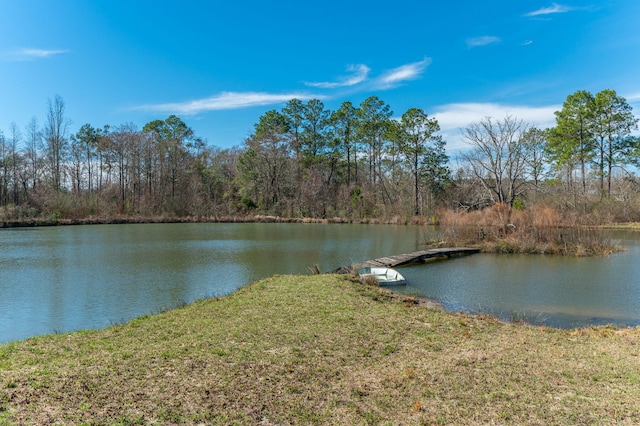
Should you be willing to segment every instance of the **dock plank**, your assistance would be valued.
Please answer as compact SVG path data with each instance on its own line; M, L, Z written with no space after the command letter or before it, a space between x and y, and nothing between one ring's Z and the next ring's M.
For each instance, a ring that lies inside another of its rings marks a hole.
M340 273L346 273L351 270L355 270L367 267L395 267L405 265L412 263L419 263L432 258L471 254L478 253L480 250L476 248L460 247L453 247L449 248L437 248L390 256L383 257L366 261L349 267L342 267L333 272Z

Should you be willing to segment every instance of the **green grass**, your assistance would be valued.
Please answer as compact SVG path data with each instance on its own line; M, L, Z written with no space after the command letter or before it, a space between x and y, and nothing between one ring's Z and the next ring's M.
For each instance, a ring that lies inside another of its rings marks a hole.
M425 308L410 298L395 295L383 289L352 282L345 276L320 275L316 276L278 276L254 283L227 297L200 301L191 305L102 330L39 337L0 346L0 424L97 424L120 425L145 424L330 424L335 425L402 424L640 424L640 330L603 327L570 331L506 324L489 317L475 317Z

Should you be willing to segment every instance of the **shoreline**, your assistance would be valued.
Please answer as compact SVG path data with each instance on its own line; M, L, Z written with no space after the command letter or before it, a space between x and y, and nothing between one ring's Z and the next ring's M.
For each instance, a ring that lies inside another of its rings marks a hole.
M23 220L6 220L0 221L0 229L38 227L61 226L92 225L125 224L170 223L306 223L329 224L371 224L394 225L427 225L427 219L423 217L414 217L402 219L398 217L387 219L366 218L356 219L340 217L326 218L295 218L261 215L253 216L225 216L203 217L140 217L122 216L105 218L101 217L90 217L78 219L51 219L43 218Z

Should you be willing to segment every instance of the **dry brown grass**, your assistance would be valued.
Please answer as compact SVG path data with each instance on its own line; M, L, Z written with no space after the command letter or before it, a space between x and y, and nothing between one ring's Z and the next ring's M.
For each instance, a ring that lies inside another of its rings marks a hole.
M587 217L561 215L558 211L544 204L533 206L524 210L514 210L502 204L497 204L484 210L467 212L456 212L449 210L439 210L438 217L442 232L440 244L454 246L479 246L484 252L503 253L531 253L585 256L598 255L607 255L620 249L616 246L611 244Z
M23 342L0 345L0 424L196 424L281 425L294 424L341 425L392 424L396 425L457 424L640 424L640 329L599 328L570 331L505 324L490 317L476 317L423 308L412 299L399 296L380 288L352 282L345 276L319 275L315 276L279 276L255 283L227 297L196 302L192 305L103 330L33 338Z

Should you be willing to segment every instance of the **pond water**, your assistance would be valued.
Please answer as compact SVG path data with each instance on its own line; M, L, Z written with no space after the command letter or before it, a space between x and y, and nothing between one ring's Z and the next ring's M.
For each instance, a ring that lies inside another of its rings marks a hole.
M136 224L0 229L0 343L42 334L103 327L205 297L226 295L255 280L277 274L308 274L308 267L318 264L322 272L378 257L415 251L435 230L412 226L292 224ZM618 232L613 237L626 248L626 252L603 258L567 258L548 256L499 256L481 254L401 269L409 284L397 291L438 300L448 309L491 313L507 319L519 319L561 327L607 323L637 325L640 321L640 235Z
M638 234L632 233L615 232L610 235L615 242L624 246L626 251L606 257L591 257L587 258L533 255L502 255L480 254L422 265L402 268L402 272L408 282L408 286L396 289L399 293L428 297L441 303L446 310L490 313L510 321L525 321L529 323L566 328L593 325L640 325L640 242Z
M130 224L0 229L0 343L42 334L103 327L201 298L226 295L246 284L276 274L307 274L309 267L317 264L323 272L388 254L414 251L425 238L422 228L407 226L295 224Z

